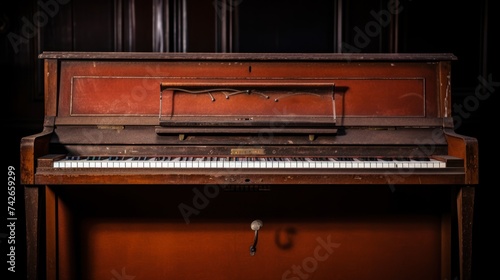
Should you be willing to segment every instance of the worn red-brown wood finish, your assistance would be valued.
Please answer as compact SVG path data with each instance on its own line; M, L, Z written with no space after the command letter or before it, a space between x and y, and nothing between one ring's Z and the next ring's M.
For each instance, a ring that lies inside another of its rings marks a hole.
M477 139L456 134L453 129L450 86L451 64L455 57L450 54L219 54L197 53L104 53L46 52L39 57L45 61L45 116L44 131L21 140L21 180L26 192L28 279L406 279L471 279L473 190L478 183ZM137 168L54 168L53 163L67 155L136 156L234 156L234 150L249 152L244 156L275 157L313 156L330 157L395 157L426 156L449 162L449 168L400 170L376 169L200 169L196 170ZM263 220L254 256L248 251L255 238L250 224L257 219Z

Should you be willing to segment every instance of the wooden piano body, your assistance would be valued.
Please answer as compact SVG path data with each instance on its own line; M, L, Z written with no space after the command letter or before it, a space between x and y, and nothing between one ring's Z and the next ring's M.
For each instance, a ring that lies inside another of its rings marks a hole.
M238 54L178 53L103 53L45 52L39 57L44 60L45 92L45 120L43 132L21 140L21 174L26 196L28 279L369 279L470 279L474 188L478 182L478 148L476 139L456 134L453 125L450 87L452 54ZM255 231L252 222L262 220L262 227ZM255 255L250 252L251 245L256 245Z

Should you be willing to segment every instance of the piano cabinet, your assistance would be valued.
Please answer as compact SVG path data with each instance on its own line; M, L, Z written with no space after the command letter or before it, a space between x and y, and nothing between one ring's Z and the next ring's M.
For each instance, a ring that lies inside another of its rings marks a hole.
M450 74L454 56L450 54L258 54L104 53L48 52L39 56L45 62L45 120L43 132L21 139L21 181L25 189L28 279L416 279L471 279L474 190L478 183L478 147L476 139L455 133L451 113Z

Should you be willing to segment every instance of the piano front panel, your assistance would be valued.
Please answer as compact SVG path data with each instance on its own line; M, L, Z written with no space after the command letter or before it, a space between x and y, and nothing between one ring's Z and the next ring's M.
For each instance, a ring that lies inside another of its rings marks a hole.
M162 95L162 104L160 106L159 89L160 83L176 82L189 85L188 81L172 78L122 77L118 79L114 77L73 77L70 116L117 115L142 116L157 116L161 107L162 115L173 116L219 116L223 115L246 116L264 116L289 117L294 115L307 116L333 116L332 96L339 102L334 113L346 116L371 117L375 116L384 117L425 117L425 79L396 79L388 81L388 79L352 78L356 81L332 78L328 80L321 80L325 83L330 82L332 86L337 85L335 89L320 91L316 89L296 90L286 89L269 91L258 87L247 86L243 88L237 84L244 82L238 80L230 82L235 85L224 90L216 91L212 93L192 94L180 91L166 90ZM231 90L251 90L251 94L241 94L230 97ZM318 81L302 79L296 81L305 84ZM259 86L260 80L245 80L246 83L252 82ZM205 91L217 88L206 87ZM411 108L406 104L414 104ZM146 88L145 84L151 85Z
M372 118L394 117L425 118L436 118L439 113L438 97L440 93L439 85L436 80L436 72L441 64L431 63L416 66L411 63L334 63L286 62L272 63L247 61L238 63L219 61L206 62L202 64L191 62L156 62L153 67L150 63L139 62L133 67L127 67L127 62L117 61L107 62L95 61L61 61L61 68L59 110L59 117L100 116L157 116L160 111L160 83L165 82L184 84L220 81L233 84L236 89L241 88L237 84L281 83L292 82L305 84L318 82L335 84L335 114L345 117ZM269 99L257 94L241 94L226 98L223 92L215 93L211 96L204 94L202 99L196 94L189 94L169 91L165 93L162 114L178 116L253 116L266 115L288 117L295 115L302 116L333 116L331 94L309 94L305 89L304 94L295 94L291 97L282 98L290 94L290 90L285 89L280 92L270 94L265 92Z
M288 186L261 192L224 191L216 186L190 186L166 188L162 186L88 186L84 189L69 185L62 188L55 187L58 197L58 255L59 279L111 279L117 275L148 279L295 279L309 278L316 279L449 279L449 271L441 266L442 260L452 263L450 254L440 250L447 245L450 232L442 229L449 227L449 220L442 219L449 214L441 201L449 198L449 188L426 188L402 187L392 190L387 186L371 186L328 188L304 185L299 188ZM264 222L260 230L256 254L252 257L248 251L255 235L249 224L257 218Z

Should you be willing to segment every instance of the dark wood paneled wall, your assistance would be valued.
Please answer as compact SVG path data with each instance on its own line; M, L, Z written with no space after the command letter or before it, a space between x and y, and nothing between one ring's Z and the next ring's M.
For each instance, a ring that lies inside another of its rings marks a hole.
M492 152L495 140L492 132L497 128L488 126L496 121L495 110L499 103L497 95L500 82L498 44L493 36L499 33L498 1L483 0L464 3L454 1L370 0L355 1L339 0L296 0L282 1L244 0L38 0L4 1L0 4L0 71L4 116L2 126L7 139L4 160L7 165L19 166L19 141L21 137L41 131L43 122L43 90L40 61L36 57L43 51L113 51L200 52L419 52L429 53L440 52L454 53L459 59L452 66L452 88L457 132L478 138L480 150L480 184L476 197L473 277L478 280L491 268L481 251L488 248L493 236L489 217L496 202L492 193L494 186L488 186L495 172L489 162L497 160ZM17 230L17 252L18 270L11 279L23 279L23 227L20 221ZM0 230L1 262L3 271L6 261L6 228ZM22 192L18 187L17 201L18 217L23 217Z

